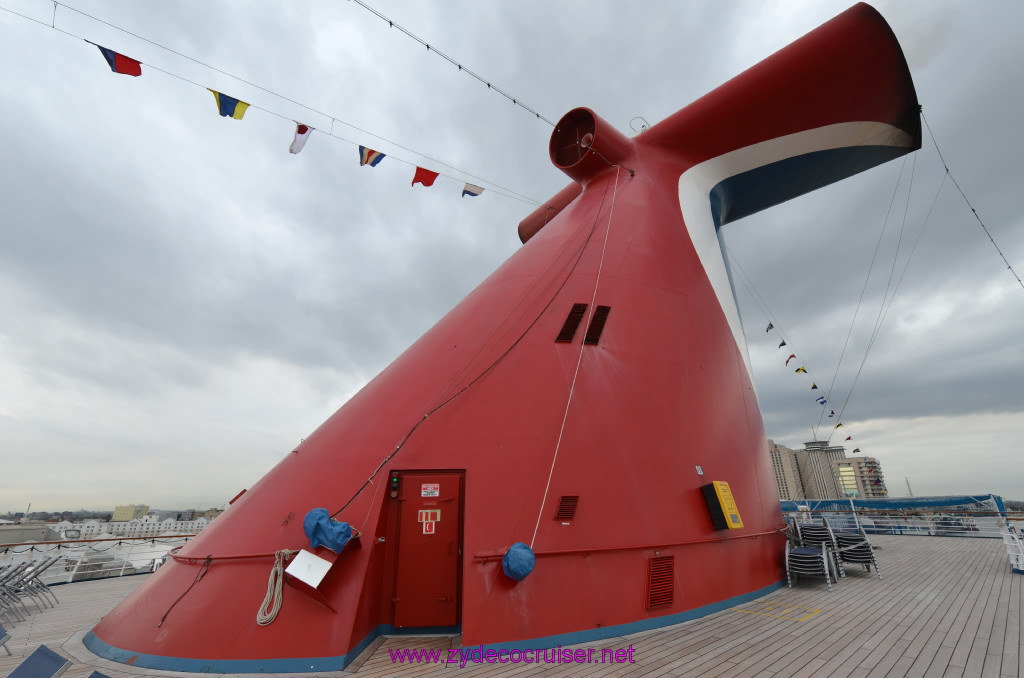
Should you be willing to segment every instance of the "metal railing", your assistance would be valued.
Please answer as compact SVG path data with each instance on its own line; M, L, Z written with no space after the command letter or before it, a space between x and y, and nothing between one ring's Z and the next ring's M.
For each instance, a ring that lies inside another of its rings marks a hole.
M34 542L0 545L0 569L12 564L38 561L60 555L59 560L47 569L39 578L44 584L50 585L153 572L163 564L169 551L192 540L196 535L169 535L158 537L119 537L99 539Z
M1000 538L1006 531L1007 519L1024 520L1021 514L973 511L873 510L861 510L789 511L784 514L788 521L818 521L824 516L835 531L854 532L861 528L868 534L884 534L945 537Z

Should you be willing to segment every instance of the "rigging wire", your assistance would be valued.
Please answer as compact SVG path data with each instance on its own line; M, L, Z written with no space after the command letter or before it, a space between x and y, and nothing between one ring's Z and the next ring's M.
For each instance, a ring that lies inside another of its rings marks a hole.
M585 340L581 342L577 362L569 390L564 413L553 455L548 477L530 544L530 549L533 549L546 503L555 467L569 414L586 344ZM616 173L614 182L612 200L610 205L608 219L593 291L590 306L589 316L584 326L589 328L595 313L595 305L605 258L607 244L609 237L617 194L617 189L619 181L620 167L616 165ZM633 170L628 170L632 175Z
M226 71L71 6L60 2L55 2L54 19L52 24L47 24L43 21L0 5L0 9L16 16L20 17L74 38L80 39L93 45L98 44L81 36L55 26L56 7L59 6L138 39L147 43L295 105L322 116L332 122L329 132L312 126L315 130L359 147L359 143L333 133L334 122L338 122L352 129L419 156L424 159L455 171L464 176L486 184L493 192L504 197L539 206L543 204L535 199L394 141L352 124L313 107ZM204 89L210 89L194 81L146 62L138 61L147 67ZM286 116L270 109L247 102L250 107L291 122L296 122L293 117ZM387 157L412 166L419 165L389 153ZM439 175L457 181L465 181L464 178L438 172Z
M991 233L984 223L974 207L952 174L939 148L933 132L922 110L921 116L924 121L943 166L945 171L982 229L1005 264L1020 286L1024 289L1024 282L1012 266L994 239Z
M878 323L877 328L870 340L864 357L851 385L850 396L858 380L864 365L874 345L878 330L884 322L899 290L906 272L916 251L917 247L931 217L938 199L945 185L947 175L944 176L934 196L930 207L898 279L892 294ZM846 408L846 401L842 407ZM849 395L846 400L849 401Z
M839 371L850 341L852 334L870 279L889 221L891 213L905 169L907 156L903 155L903 161L883 223L869 266L851 322L835 371L826 393L826 399L831 399L831 395L835 385ZM817 428L821 426L822 419L824 412L822 413L815 429L815 437L817 437Z
M607 188L597 209L595 219L566 274L543 307L514 341L475 377L449 397L433 407L416 422L396 446L393 451L382 460L378 466L342 507L330 515L332 519L344 511L363 491L367 486L373 484L373 479L395 456L419 427L432 415L459 397L489 373L520 343L553 303L570 278L572 273L579 264L597 227L601 211L607 198ZM567 242L563 252L568 250L571 242Z
M464 72L486 85L488 89L496 92L503 96L515 105L520 107L552 126L555 126L553 122L530 107L522 103L522 101L503 90L473 71L467 68L446 54L440 51L425 41L398 24L361 0L351 0L384 21L388 23L390 27L395 28L427 49L433 52L458 68L459 72Z
M840 421L851 398L857 382L873 346L878 336L887 308L886 303L892 283L898 260L900 247L902 243L910 204L916 167L916 155L912 163L903 217L901 223L899 235L888 280L883 295L878 314L863 357L841 407L838 416ZM834 428L828 438L829 442L835 430ZM890 202L890 211L892 206Z

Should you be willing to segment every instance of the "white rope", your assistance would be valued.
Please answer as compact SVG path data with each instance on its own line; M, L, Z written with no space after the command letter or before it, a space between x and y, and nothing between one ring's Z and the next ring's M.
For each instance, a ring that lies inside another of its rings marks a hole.
M581 342L579 354L564 413L546 485L530 545L531 550L533 549L540 523L546 504L552 478L567 420L582 360L585 344ZM609 236L617 193L617 188L621 166L616 165L616 173L613 193L602 251L590 305L590 313L584 327L588 327L593 317L595 311L594 306L604 262L607 243Z
M256 615L257 625L266 626L273 622L281 608L283 599L282 590L284 579L284 562L286 558L299 552L297 550L278 550L275 555L275 561L268 582L267 593Z

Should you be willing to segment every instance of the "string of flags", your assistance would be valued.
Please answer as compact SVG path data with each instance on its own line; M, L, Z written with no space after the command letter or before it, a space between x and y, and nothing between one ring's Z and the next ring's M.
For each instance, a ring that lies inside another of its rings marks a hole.
M87 40L98 48L109 66L112 72L137 77L141 75L141 62L102 46ZM211 88L206 88L213 94L219 115L241 121L251 104ZM315 128L297 121L294 137L289 147L289 153L296 154L301 152ZM417 183L430 188L441 174L414 164L415 170L411 185L415 187ZM375 168L387 155L359 144L359 166L368 165ZM484 192L485 188L466 182L462 190L461 197L478 197Z
M815 402L823 408L828 405L828 400L823 396L820 395L815 398ZM801 365L795 369L795 374L809 374L805 365ZM788 367L791 361L799 357L794 353L790 353L785 360L785 366ZM836 420L838 416L834 409L830 409L827 418ZM780 337L777 348L780 349L788 345L785 339ZM773 322L769 322L765 330L766 334L771 332L775 327ZM833 429L835 431L841 428L846 428L842 421L837 421ZM810 390L821 390L816 382L812 381ZM861 453L861 449L857 446L851 454L856 454ZM852 434L845 437L846 442L852 441Z

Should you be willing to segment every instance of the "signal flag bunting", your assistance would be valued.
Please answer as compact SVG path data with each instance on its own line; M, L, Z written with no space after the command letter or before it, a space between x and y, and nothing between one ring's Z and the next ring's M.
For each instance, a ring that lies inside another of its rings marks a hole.
M307 140L314 128L308 126L301 123L296 122L297 127L294 138L289 148L289 152L293 154L298 154L303 148Z
M359 145L360 162L360 166L367 165L374 167L378 165L386 156L384 154L369 148Z
M240 120L243 118L245 112L249 106L249 104L214 90L207 88L214 95L218 108L219 114L223 117L229 117Z
M432 186L434 182L439 175L440 174L417 166L411 185L414 185L418 182L427 187Z
M95 45L101 52L113 72L137 77L141 75L141 63L135 60L109 49L94 43L89 43Z

